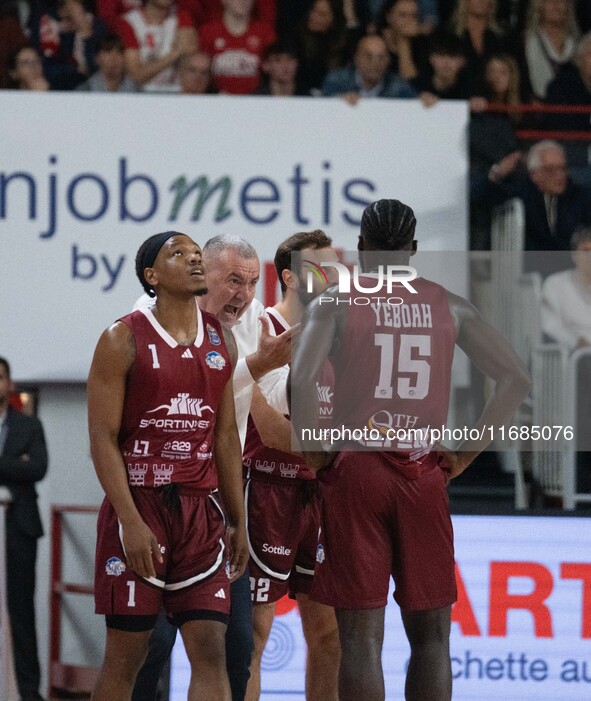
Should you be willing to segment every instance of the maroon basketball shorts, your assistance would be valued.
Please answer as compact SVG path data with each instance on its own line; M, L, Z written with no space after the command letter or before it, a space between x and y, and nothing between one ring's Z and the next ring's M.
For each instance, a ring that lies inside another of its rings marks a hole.
M287 593L293 598L299 593L309 593L314 573L314 566L319 527L319 509L316 481L291 480L279 483L256 479L248 479L245 484L245 508L247 519L247 530L250 558L248 566L253 604L275 602Z
M407 479L380 452L341 452L331 467L319 478L322 501L321 526L311 598L339 609L368 609L384 607L387 602L390 575L394 578L395 588L394 598L403 610L414 611L440 608L453 604L457 596L454 569L453 533L446 490L447 468L440 453L432 453L424 459L422 474L416 479Z
M95 577L95 613L110 615L157 615L163 605L170 615L194 611L211 611L227 615L230 610L230 598L229 561L223 514L214 496L202 491L197 494L184 492L180 487L179 507L170 511L165 505L160 491L156 489L131 487L131 492L140 515L157 538L163 560L162 565L154 558L156 578L144 579L128 568L120 536L120 524L109 500L104 500L98 517Z

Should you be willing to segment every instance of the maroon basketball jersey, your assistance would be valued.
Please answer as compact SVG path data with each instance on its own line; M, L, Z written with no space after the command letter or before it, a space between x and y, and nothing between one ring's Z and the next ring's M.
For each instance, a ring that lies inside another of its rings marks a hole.
M310 480L315 479L315 474L307 468L304 461L298 455L270 448L264 445L252 419L249 414L243 458L247 476L252 477L264 477L275 482L275 478L284 479L296 479ZM330 420L332 415L333 377L331 364L327 362L316 385L319 403L321 424L324 428ZM290 328L287 322L272 308L266 309L277 336Z
M217 477L212 452L212 446L217 408L225 386L231 376L231 360L217 319L198 309L198 331L195 343L187 347L177 343L158 322L149 308L136 311L120 319L132 331L136 349L135 362L128 375L119 444L128 473L129 484L133 486L156 487L172 483L188 484L196 488L211 489L217 487Z
M441 428L446 422L449 401L452 363L457 332L450 312L445 288L419 277L411 282L416 294L398 285L389 294L385 285L381 292L363 293L355 291L351 293L339 349L332 358L335 376L334 424L350 429L364 429L366 438L358 442L369 448L391 451L408 451L412 460L428 451L427 431L421 433L415 429ZM362 276L362 287L370 287L372 280ZM401 304L387 303L388 298L402 300Z

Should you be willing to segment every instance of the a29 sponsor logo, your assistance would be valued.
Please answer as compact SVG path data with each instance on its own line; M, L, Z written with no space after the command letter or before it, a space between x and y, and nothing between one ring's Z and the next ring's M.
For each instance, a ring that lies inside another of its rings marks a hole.
M169 441L164 445L163 449L166 451L179 452L183 453L190 452L191 448L191 443L188 441L178 441Z

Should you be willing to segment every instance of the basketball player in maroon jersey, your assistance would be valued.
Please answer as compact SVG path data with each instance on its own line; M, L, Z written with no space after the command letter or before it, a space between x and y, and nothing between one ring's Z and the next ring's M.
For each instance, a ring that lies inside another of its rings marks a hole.
M320 439L302 443L308 467L322 469L322 517L312 598L336 608L342 656L339 677L340 701L383 701L384 683L381 662L385 608L391 575L395 581L395 594L411 649L405 691L407 701L450 701L452 684L449 645L451 606L456 598L452 529L445 486L449 478L459 475L490 442L485 436L481 441L467 441L451 452L429 444L427 428L446 424L454 347L456 343L480 370L496 384L475 427L497 427L507 422L526 396L530 385L527 369L502 336L487 324L469 302L420 277L411 282L416 294L401 285L388 293L386 284L370 296L397 299L360 307L362 292L339 295L335 287L324 293L340 300L339 304L322 303L322 297L312 302L291 365L292 422L299 438L318 414L314 378L329 355L335 372L334 425L348 429L375 429L366 442L343 444L331 465ZM358 246L365 289L378 278L370 272L385 264L407 265L417 246L414 236L416 221L411 208L396 200L380 200L364 209ZM411 436L400 429L420 429Z
M336 619L332 608L310 600L309 593L313 577L319 526L319 510L315 474L308 470L301 456L287 451L291 451L291 425L288 419L268 406L261 392L255 388L251 408L243 457L245 482L245 505L250 558L248 566L253 607L254 649L245 701L256 701L260 695L260 671L261 659L271 631L277 601L287 593L297 600L307 647L306 680L306 698L310 701L337 701L337 681L340 652ZM306 290L306 262L337 261L337 255L328 236L321 230L294 234L278 246L274 261L283 296L276 305L265 309L278 336L300 323L306 305L329 284L334 284L334 268L328 268L327 282L313 278L315 286L311 293ZM332 372L324 372L319 379L318 391L321 405L321 414L331 415Z
M95 579L96 612L106 615L107 635L104 664L92 698L96 701L129 701L136 676L146 653L148 639L162 604L181 631L192 670L188 699L231 699L225 664L225 632L230 606L230 582L241 574L248 560L242 501L241 454L235 419L231 378L236 352L216 318L200 310L195 298L207 292L200 248L187 235L167 231L149 238L139 249L135 269L145 290L157 298L153 310L139 310L120 319L103 333L97 345L88 380L89 425L93 462L106 496L99 514ZM227 524L212 492L219 485L226 511Z

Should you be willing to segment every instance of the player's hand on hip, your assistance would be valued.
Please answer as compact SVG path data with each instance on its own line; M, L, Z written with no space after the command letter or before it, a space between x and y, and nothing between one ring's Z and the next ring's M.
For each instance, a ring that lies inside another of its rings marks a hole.
M316 473L321 470L330 465L336 456L336 453L331 453L321 450L319 451L313 451L304 453L306 465L310 470Z
M446 470L448 477L448 481L462 474L469 465L471 461L467 453L460 451L454 451L440 446L436 449L443 457L448 466Z
M139 576L148 578L157 576L154 565L154 558L161 563L163 562L159 544L156 537L149 527L142 520L131 526L124 527L122 531L122 541L128 567L138 574Z
M245 570L249 560L249 556L245 525L238 527L229 527L227 531L230 549L230 579L233 581L239 578Z

